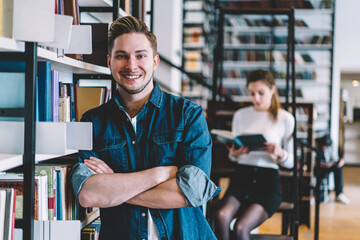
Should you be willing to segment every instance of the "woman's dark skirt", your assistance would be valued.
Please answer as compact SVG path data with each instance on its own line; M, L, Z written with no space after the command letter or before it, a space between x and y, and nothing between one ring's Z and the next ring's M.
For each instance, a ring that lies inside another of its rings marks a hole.
M256 203L261 205L265 210L268 214L270 218L280 206L282 199L282 193L279 173L277 169L257 167L245 165L238 165L237 167L235 176L231 178L229 187L225 195L231 195L235 197L240 201L242 208L245 206Z

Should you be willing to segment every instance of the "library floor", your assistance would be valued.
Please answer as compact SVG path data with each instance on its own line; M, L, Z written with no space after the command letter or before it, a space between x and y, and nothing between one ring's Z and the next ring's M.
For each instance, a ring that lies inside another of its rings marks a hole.
M320 210L320 229L319 240L356 240L360 239L360 167L349 167L345 166L343 171L344 179L344 193L349 197L351 201L350 205L343 205L334 201L335 195L332 191L330 197L330 201L326 203L321 203ZM281 215L277 213L260 226L259 231L261 233L267 233L278 234L280 233L281 219ZM312 217L312 227L310 229L305 226L301 226L299 230L299 240L307 240L314 239L313 232L314 217ZM312 213L314 213L314 207L313 205Z

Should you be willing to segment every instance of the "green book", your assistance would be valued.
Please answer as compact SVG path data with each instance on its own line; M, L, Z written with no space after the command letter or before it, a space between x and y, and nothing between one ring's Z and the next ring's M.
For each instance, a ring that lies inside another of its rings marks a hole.
M35 173L41 175L46 175L48 180L48 220L56 220L56 214L55 210L56 202L55 194L56 190L56 186L55 181L56 181L55 174L55 167L50 165L36 165L35 169Z

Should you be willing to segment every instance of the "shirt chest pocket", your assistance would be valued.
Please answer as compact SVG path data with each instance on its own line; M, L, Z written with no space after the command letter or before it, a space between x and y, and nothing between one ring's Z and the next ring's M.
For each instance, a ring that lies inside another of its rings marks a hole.
M115 137L113 138L106 138L101 140L94 143L94 147L95 149L99 154L101 160L102 160L112 168L114 172L127 172L129 171L129 167L127 153L126 143L125 139L123 139L119 137Z
M178 151L180 150L181 142L182 144L183 131L178 130L174 131L160 134L153 137L153 142L152 146L151 153L152 158L157 166L161 166L174 165L176 161L176 157L179 157Z

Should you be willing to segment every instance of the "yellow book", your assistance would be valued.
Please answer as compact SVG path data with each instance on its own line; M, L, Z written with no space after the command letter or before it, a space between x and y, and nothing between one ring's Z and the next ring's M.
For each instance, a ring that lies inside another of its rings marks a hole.
M89 110L96 107L101 105L103 102L104 88L102 87L78 87L77 85L76 90L76 121L80 121L81 118L84 113Z
M0 36L6 37L8 38L12 38L13 18L13 10L14 0L0 0Z

